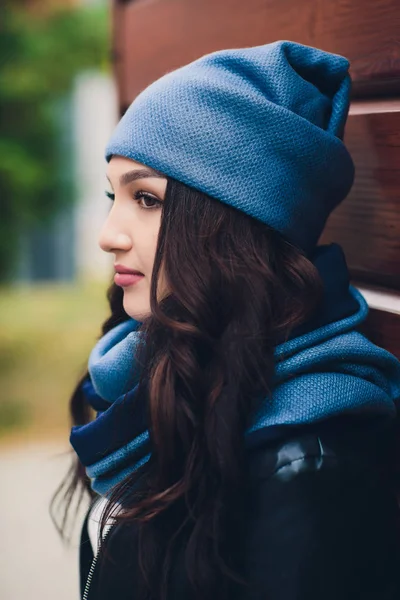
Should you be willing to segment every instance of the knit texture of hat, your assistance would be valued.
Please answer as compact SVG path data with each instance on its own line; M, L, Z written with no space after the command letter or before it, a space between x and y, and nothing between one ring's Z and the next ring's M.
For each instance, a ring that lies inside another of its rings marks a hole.
M278 230L291 242L308 252L316 245L330 213L348 194L354 179L354 164L342 140L348 110L351 84L348 60L341 56L289 41L278 41L259 46L213 52L165 75L150 85L137 96L119 122L106 148L106 161L114 155L126 157L151 167L218 200L238 209Z

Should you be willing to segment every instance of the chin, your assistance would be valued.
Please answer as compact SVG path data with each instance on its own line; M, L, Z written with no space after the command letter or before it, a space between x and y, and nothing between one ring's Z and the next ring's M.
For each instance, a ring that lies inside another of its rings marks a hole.
M141 302L136 299L131 299L126 297L126 294L124 294L123 307L126 313L132 318L138 321L142 321L146 318L151 314L149 303L145 301Z

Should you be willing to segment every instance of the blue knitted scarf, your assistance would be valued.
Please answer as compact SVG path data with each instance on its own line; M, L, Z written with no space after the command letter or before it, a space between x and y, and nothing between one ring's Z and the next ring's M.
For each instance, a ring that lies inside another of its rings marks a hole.
M368 314L368 305L359 291L349 284L348 272L342 249L336 244L317 247L312 259L322 278L324 285L324 297L320 307L309 321L294 331L290 339L275 348L276 367L273 396L261 403L246 433L245 443L260 429L267 428L271 432L278 428L315 422L346 413L394 417L397 413L396 400L400 399L400 363L392 354L375 345L357 330ZM111 330L96 343L89 357L89 376L82 386L88 402L97 410L97 418L87 425L72 427L70 441L90 477L93 490L102 495L108 496L111 488L147 461L151 452L150 440L146 422L145 408L139 404L137 392L138 373L133 362L140 334L138 321L129 319Z

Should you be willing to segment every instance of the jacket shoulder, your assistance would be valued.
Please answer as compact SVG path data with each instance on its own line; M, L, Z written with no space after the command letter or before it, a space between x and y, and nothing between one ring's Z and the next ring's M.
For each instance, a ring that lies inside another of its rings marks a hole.
M352 416L341 416L323 421L305 425L281 427L275 432L268 429L256 431L250 437L248 442L249 472L251 479L272 479L289 480L300 473L324 470L334 468L349 469L371 475L374 471L390 474L395 460L395 421L384 418Z
M399 512L390 473L392 426L386 422L340 419L305 427L300 427L275 440L258 438L250 452L250 476L244 552L247 577L250 585L243 597L247 600L260 600L267 597L273 600L317 600L351 600L355 598L393 600L400 595L400 538L398 526Z

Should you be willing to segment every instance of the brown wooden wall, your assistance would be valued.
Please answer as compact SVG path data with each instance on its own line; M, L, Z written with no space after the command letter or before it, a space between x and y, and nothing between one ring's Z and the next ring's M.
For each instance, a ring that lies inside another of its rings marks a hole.
M257 45L281 39L288 39L345 55L350 59L353 84L352 101L345 139L356 165L356 179L351 193L331 216L320 243L335 241L343 245L352 276L352 282L362 290L377 290L390 301L370 303L372 309L365 329L374 341L400 356L400 0L245 0L134 0L128 1L114 0L113 11L114 42L113 55L122 114L138 93L158 77L209 52L220 49Z

